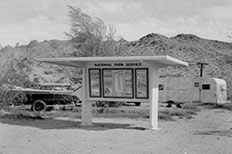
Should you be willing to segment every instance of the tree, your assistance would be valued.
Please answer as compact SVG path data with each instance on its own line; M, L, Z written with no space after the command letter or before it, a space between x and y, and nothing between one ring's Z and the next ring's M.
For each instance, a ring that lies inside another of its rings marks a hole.
M111 25L107 26L105 25L104 21L99 18L93 18L87 14L82 12L82 10L78 8L70 6L68 6L69 14L71 20L71 24L70 33L66 33L67 36L72 40L74 47L78 50L72 54L75 56L116 56L125 54L126 46L126 45L119 41L115 41L115 34L116 30Z

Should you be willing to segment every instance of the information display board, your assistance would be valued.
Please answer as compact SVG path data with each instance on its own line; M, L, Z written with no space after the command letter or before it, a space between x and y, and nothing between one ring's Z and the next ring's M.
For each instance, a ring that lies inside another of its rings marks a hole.
M149 94L148 89L148 69L146 68L137 68L135 69L135 73L136 79L135 77L136 83L135 89L136 97L136 98L141 99L147 99L148 97L148 92Z
M90 86L89 90L90 92L90 97L101 97L101 80L100 80L101 78L100 69L91 68L93 69L89 69L89 80Z
M103 73L102 72L103 82L103 97L108 98L132 98L134 97L133 92L133 69L127 68L121 68L123 69L117 68L113 68L111 69L102 69Z
M128 65L132 63L104 63L105 64L101 63L100 64L95 64L91 66L93 67L100 67L98 68L91 68L91 67L88 69L89 79L89 97L92 98L98 98L103 99L116 98L121 99L119 98L130 99L149 99L149 92L148 75L149 71L147 67L135 66L137 67L119 67L126 64ZM101 64L101 66L97 66L100 65Z

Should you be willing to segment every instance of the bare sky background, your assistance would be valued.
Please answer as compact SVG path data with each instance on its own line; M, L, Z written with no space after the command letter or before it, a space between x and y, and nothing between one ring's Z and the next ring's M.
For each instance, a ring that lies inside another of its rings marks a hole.
M54 39L62 40L67 38L64 33L69 31L69 21L67 5L71 5L80 8L84 12L94 17L98 17L105 21L105 23L113 25L117 30L117 35L118 35L129 41L137 40L141 37L149 33L158 33L170 37L182 33L194 34L203 38L220 40L225 41L229 41L225 33L232 29L232 0L0 0L0 42L2 46L9 45L13 46L17 43L22 44L27 44L32 40L36 40L40 41Z

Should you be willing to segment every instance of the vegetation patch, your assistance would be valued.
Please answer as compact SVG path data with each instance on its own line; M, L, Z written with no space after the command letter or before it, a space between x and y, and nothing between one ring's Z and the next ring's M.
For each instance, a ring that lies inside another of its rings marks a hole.
M10 110L6 111L2 110L0 112L0 118L2 119L6 119L21 120L19 119L28 120L40 120L45 119L42 116L33 112L23 110L19 109L15 110Z
M198 106L200 105L196 103L186 103L182 105L182 108L186 110L189 110L198 112L202 109Z
M205 103L200 105L202 106L202 107L206 109L220 109L232 111L232 103L218 104L209 103Z
M175 119L169 114L164 113L160 112L159 112L158 116L159 120L168 121L175 121ZM148 117L149 119L149 116Z
M148 109L141 108L137 108L125 107L119 108L121 107L106 108L102 107L100 108L94 108L93 111L93 117L97 117L110 118L128 118L135 119L142 118L150 114Z
M145 107L120 106L122 107L93 107L92 111L93 117L110 118L121 118L140 119L148 119L150 111L149 107L143 108ZM9 111L7 111L7 114L1 114L0 118L23 119L41 119L63 117L77 118L81 118L81 108L79 107L75 107L71 110L52 110L49 112L37 113L36 115L35 113L28 110L22 109L16 109ZM159 120L170 121L175 121L176 118L183 119L183 118L190 119L195 115L196 115L199 110L199 108L193 105L186 105L185 107L181 108L161 108L159 111L158 116Z
M171 119L171 121L173 121L172 118L173 120L175 116L176 117L180 119L187 118L187 119L191 119L193 116L191 115L195 115L197 114L194 110L188 109L170 108L172 109L167 109L159 112L159 115L166 116L168 117L161 117L161 119Z

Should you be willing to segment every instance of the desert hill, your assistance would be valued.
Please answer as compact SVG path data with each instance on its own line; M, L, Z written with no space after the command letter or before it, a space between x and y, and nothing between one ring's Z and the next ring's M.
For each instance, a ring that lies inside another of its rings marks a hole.
M225 79L227 81L229 89L229 95L232 96L232 43L224 42L221 41L204 39L192 34L180 34L170 38L162 35L158 34L151 33L135 41L129 42L125 40L121 41L128 47L125 55L168 55L180 59L189 63L191 65L187 68L181 67L169 67L161 70L161 77L170 76L184 76L188 77L199 76L199 67L195 64L198 62L204 62L208 63L203 72L203 76L208 77L216 77ZM66 73L63 68L55 65L41 64L35 61L34 58L39 57L67 57L72 56L72 54L75 50L72 45L71 41L52 40L48 41L38 42L35 40L26 45L24 45L13 47L7 46L0 49L0 65L5 61L10 58L11 58L13 54L16 58L22 58L30 62L32 69L30 74L31 80L36 80L40 82L53 82L62 81L66 80Z
M161 77L170 76L176 76L174 77L182 76L191 77L195 76L199 76L199 67L195 64L198 62L205 62L209 64L204 68L203 76L208 77L213 77L222 78L226 80L229 88L231 92L232 80L232 43L225 42L214 40L207 40L191 34L180 34L176 36L169 38L165 36L157 34L152 33L145 36L136 41L130 42L131 50L132 55L169 55L176 58L180 59L189 63L191 65L187 68L182 67L180 68L175 68L169 67L165 69L161 70Z
M216 77L223 78L229 80L232 74L231 70L232 66L232 43L223 42L212 40L203 39L191 34L180 34L174 37L169 38L158 34L148 34L137 41L131 42L132 52L138 55L169 55L173 57L178 58L189 63L190 63L190 67L186 69L187 68L177 68L181 71L176 70L170 71L162 71L163 75L174 76L199 76L199 69L196 63L199 62L205 62L209 64L204 71L204 76Z
M41 64L35 61L35 58L42 57L62 57L71 55L75 49L71 45L70 41L52 40L40 42L33 40L28 45L24 45L13 47L7 46L1 49L0 52L0 65L4 63L4 61L14 58L26 61L27 64L31 66L30 79L35 81L42 82L56 82L60 80L61 78L65 78L65 74L62 72L62 68L58 66L54 65Z

